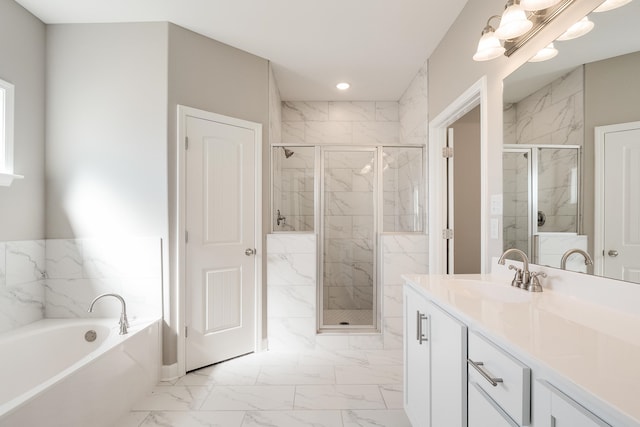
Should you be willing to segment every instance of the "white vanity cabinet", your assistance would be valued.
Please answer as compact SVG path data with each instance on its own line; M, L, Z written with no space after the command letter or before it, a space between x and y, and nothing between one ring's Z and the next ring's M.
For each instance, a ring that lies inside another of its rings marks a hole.
M405 411L414 427L444 426L451 427L466 427L467 411L467 377L466 372L467 336L467 327L430 302L421 294L409 287L404 286L404 343L405 371L404 398Z

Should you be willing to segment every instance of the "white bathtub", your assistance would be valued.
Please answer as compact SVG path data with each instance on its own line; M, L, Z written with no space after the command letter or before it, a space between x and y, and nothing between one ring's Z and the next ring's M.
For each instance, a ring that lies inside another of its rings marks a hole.
M139 399L149 392L158 381L161 367L160 320L132 322L128 335L118 336L118 319L45 319L0 336L0 427L40 426L93 427L112 426ZM97 331L97 339L93 342L86 342L85 333L90 330Z

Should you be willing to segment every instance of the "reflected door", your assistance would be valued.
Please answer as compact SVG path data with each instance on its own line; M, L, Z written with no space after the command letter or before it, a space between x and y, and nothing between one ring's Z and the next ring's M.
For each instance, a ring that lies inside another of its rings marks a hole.
M640 166L640 128L605 133L604 139L605 152L604 159L604 234L603 243L604 269L603 273L607 277L640 283Z
M322 157L322 213L321 222L322 261L321 322L321 328L376 328L376 240L377 230L376 205L377 173L378 169L376 148L358 148L324 147Z

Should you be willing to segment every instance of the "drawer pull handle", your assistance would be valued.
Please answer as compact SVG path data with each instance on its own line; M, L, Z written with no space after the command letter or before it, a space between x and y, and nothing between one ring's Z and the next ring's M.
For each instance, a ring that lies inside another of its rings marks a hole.
M492 386L496 387L498 384L503 382L502 378L493 377L486 371L482 368L480 367L484 366L484 362L475 362L470 359L467 359L468 363L469 364L479 372L481 376L487 380Z
M416 340L419 342L420 346L423 342L428 341L428 337L426 335L423 330L423 320L428 320L428 316L425 314L420 313L419 309L417 312L417 333Z

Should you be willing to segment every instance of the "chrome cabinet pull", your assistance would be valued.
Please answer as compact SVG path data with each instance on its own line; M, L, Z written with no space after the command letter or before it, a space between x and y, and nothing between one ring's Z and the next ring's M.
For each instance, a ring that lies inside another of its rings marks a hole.
M475 362L468 358L467 361L470 365L480 373L482 377L486 379L492 386L496 387L498 384L503 382L502 378L493 377L490 373L481 368L485 364L482 362Z
M423 320L428 320L428 316L425 314L420 313L419 309L417 312L417 333L416 340L419 342L420 346L423 342L428 341L428 337L426 335L423 331Z

